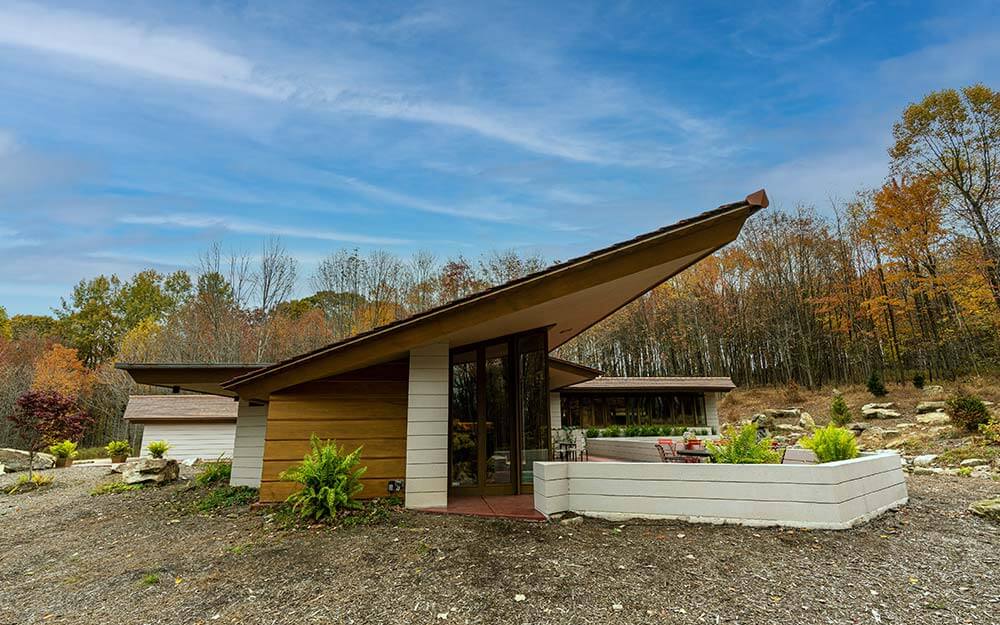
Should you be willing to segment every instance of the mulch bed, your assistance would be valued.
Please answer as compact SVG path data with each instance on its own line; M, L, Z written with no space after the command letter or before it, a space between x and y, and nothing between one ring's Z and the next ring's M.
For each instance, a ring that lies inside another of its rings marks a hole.
M437 623L998 623L1000 608L1000 527L964 512L970 501L1000 494L1000 482L939 476L909 476L910 505L861 527L843 532L764 529L646 521L617 524L591 520L572 526L396 511L375 525L283 529L270 511L240 507L199 515L191 505L207 491L183 484L91 497L92 486L109 478L105 469L79 467L56 471L56 484L42 491L0 497L0 623Z

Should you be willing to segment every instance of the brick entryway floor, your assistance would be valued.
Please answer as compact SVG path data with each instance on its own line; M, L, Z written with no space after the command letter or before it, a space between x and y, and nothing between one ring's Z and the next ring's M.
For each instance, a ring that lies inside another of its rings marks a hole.
M505 495L501 496L470 496L450 497L446 508L428 508L423 511L444 514L455 514L499 518L511 518L538 521L544 521L545 517L534 508L534 500L532 495Z

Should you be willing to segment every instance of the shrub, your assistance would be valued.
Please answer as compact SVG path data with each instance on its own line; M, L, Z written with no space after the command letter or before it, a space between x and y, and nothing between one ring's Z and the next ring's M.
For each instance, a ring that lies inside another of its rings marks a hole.
M585 434L587 438L595 438L599 437L601 433L599 428L591 426L587 428Z
M105 451L108 457L115 457L128 456L131 452L131 448L129 442L125 440L116 440L108 443L105 448Z
M204 464L201 472L196 476L195 481L200 485L209 485L221 482L229 483L231 475L232 466L230 462L223 460L221 456L215 461Z
M17 480L7 491L8 494L15 494L19 492L25 492L44 488L50 486L54 480L52 476L39 473L33 473L30 475L22 475Z
M948 414L957 425L968 431L974 432L978 430L980 425L987 424L991 418L985 405L979 398L963 394L954 397L948 401Z
M69 440L66 440L49 446L49 452L53 455L59 458L64 458L71 459L77 457L77 444Z
M602 435L604 437L617 437L621 436L621 430L618 425L613 425L604 429Z
M285 500L300 517L316 520L335 518L339 510L359 507L355 497L363 488L360 479L367 469L360 466L361 446L348 454L333 441L322 441L314 434L310 439L311 452L306 455L300 465L282 472L280 479L297 483L303 487Z
M887 395L887 391L879 375L873 371L867 382L867 389L873 396L880 397Z
M726 426L724 431L725 439L717 444L710 441L705 444L714 462L730 464L771 464L780 462L781 455L772 449L772 442L770 437L757 441L757 426L753 423L748 423L738 428L732 425Z
M993 417L988 423L982 424L979 427L980 433L986 437L988 443L995 445L1000 445L1000 418Z
M641 436L658 436L660 429L658 426L652 425L641 426Z
M218 509L252 504L259 498L257 489L245 486L223 486L213 490L195 502L194 507L201 512L209 512Z
M624 429L625 436L632 437L642 436L642 428L637 425L629 425Z
M677 426L672 428L672 436L682 436L686 430L687 429L683 426Z
M107 494L117 494L136 491L143 488L143 484L129 484L119 481L114 481L99 485L91 491L91 496L97 496Z
M164 440L150 442L147 446L147 448L153 458L163 458L167 451L169 450L170 446L168 442Z
M816 455L818 462L823 463L856 458L859 454L854 434L849 430L831 424L825 427L815 430L812 435L801 440L800 444L804 447L813 451Z
M842 427L851 421L852 416L849 408L846 402L841 395L837 394L834 398L831 407L831 422L838 426Z
M913 386L918 389L923 389L925 384L925 377L921 374L917 374L913 376L912 382Z

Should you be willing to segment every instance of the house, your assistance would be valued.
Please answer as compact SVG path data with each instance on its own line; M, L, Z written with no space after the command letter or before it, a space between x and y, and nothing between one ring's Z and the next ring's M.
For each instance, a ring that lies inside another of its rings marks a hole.
M123 419L133 424L141 424L143 428L140 456L149 456L147 446L151 441L166 440L170 445L169 456L185 459L215 459L221 456L232 457L237 418L238 404L232 398L209 395L160 394L130 396Z
M555 427L557 414L559 427L584 428L596 428L657 425L692 426L719 432L718 403L725 394L736 387L729 377L600 377L569 385L558 390L558 400L550 407Z
M618 384L619 398L640 394L634 382L600 381L598 371L551 357L549 353L671 277L735 240L747 218L769 204L763 189L739 201L540 271L277 363L217 366L120 364L137 382L238 398L232 483L259 486L261 502L276 502L285 499L295 486L277 478L283 470L302 460L312 433L352 448L363 445L363 498L403 491L409 508L447 507L450 496L533 493L535 462L550 459L554 405L561 406L563 388L571 405L600 392L601 385ZM710 399L697 406L680 394L717 391L673 388L682 410L702 411L707 421Z

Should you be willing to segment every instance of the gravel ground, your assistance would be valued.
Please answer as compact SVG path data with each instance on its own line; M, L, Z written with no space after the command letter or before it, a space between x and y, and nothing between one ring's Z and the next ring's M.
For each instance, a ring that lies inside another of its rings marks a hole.
M910 505L862 527L842 532L765 529L649 522L614 524L590 520L571 526L395 512L383 523L358 527L282 529L269 512L240 507L212 515L194 514L190 505L206 490L178 485L96 497L89 494L95 483L109 479L105 469L79 467L57 471L57 484L39 492L0 497L0 624L61 623L437 623L922 623L999 623L1000 615L1000 527L964 512L971 500L1000 495L1000 483L969 478L909 476ZM144 584L144 576L157 574L159 583Z

